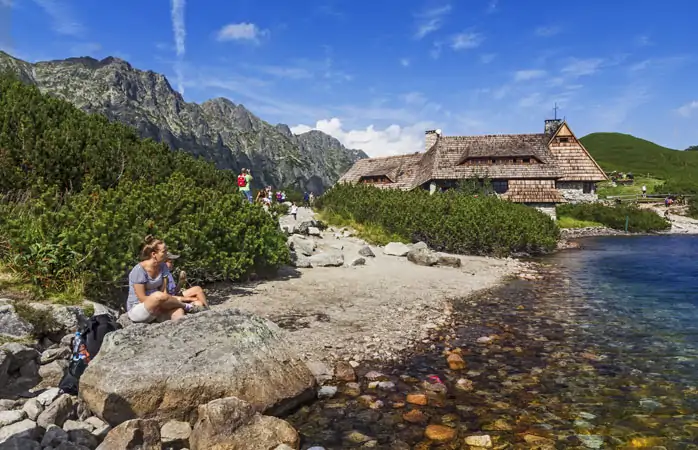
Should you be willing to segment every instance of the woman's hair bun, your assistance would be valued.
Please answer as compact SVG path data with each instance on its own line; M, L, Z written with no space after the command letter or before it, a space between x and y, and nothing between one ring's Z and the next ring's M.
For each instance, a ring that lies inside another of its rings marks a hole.
M152 243L155 239L155 237L153 235L149 234L145 236L144 241L144 242L146 245Z

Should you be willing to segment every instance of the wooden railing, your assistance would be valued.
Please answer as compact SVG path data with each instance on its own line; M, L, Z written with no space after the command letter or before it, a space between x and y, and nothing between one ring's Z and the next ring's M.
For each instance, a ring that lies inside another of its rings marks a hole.
M667 196L672 196L678 199L682 199L694 197L692 194L688 194L684 195L678 194L667 193L665 194L648 194L643 196L642 194L632 194L609 196L605 199L623 203L627 202L636 203L662 203Z

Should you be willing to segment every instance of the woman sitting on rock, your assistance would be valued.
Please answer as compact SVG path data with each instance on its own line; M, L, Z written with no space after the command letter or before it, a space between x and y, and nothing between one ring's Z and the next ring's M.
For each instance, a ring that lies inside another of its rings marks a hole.
M145 237L145 242L141 252L141 262L135 265L129 275L129 293L126 306L129 319L133 322L143 322L148 323L153 321L176 320L183 317L185 313L195 313L203 310L203 305L200 305L197 298L171 295L165 290L170 272L165 262L167 253L167 249L164 242L149 235Z

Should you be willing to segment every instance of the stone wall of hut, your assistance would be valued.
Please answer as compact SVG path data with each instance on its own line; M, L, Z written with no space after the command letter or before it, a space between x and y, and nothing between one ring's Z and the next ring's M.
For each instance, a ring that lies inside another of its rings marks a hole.
M563 199L570 203L593 202L598 200L595 183L591 182L573 181L556 181L556 187ZM585 184L588 192L585 193Z

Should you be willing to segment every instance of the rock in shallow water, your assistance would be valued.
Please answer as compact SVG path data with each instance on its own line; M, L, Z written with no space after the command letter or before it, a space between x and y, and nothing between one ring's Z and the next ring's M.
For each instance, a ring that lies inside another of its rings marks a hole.
M315 379L307 367L295 354L281 329L270 321L232 309L221 311L210 311L188 316L176 322L170 321L158 324L139 324L108 334L97 357L90 364L80 380L80 395L94 413L112 425L138 417L153 417L162 420L189 420L200 405L220 397L238 397L250 403L259 411L270 410L274 413L281 413L294 406L301 400L314 395ZM249 378L250 372L258 375Z

